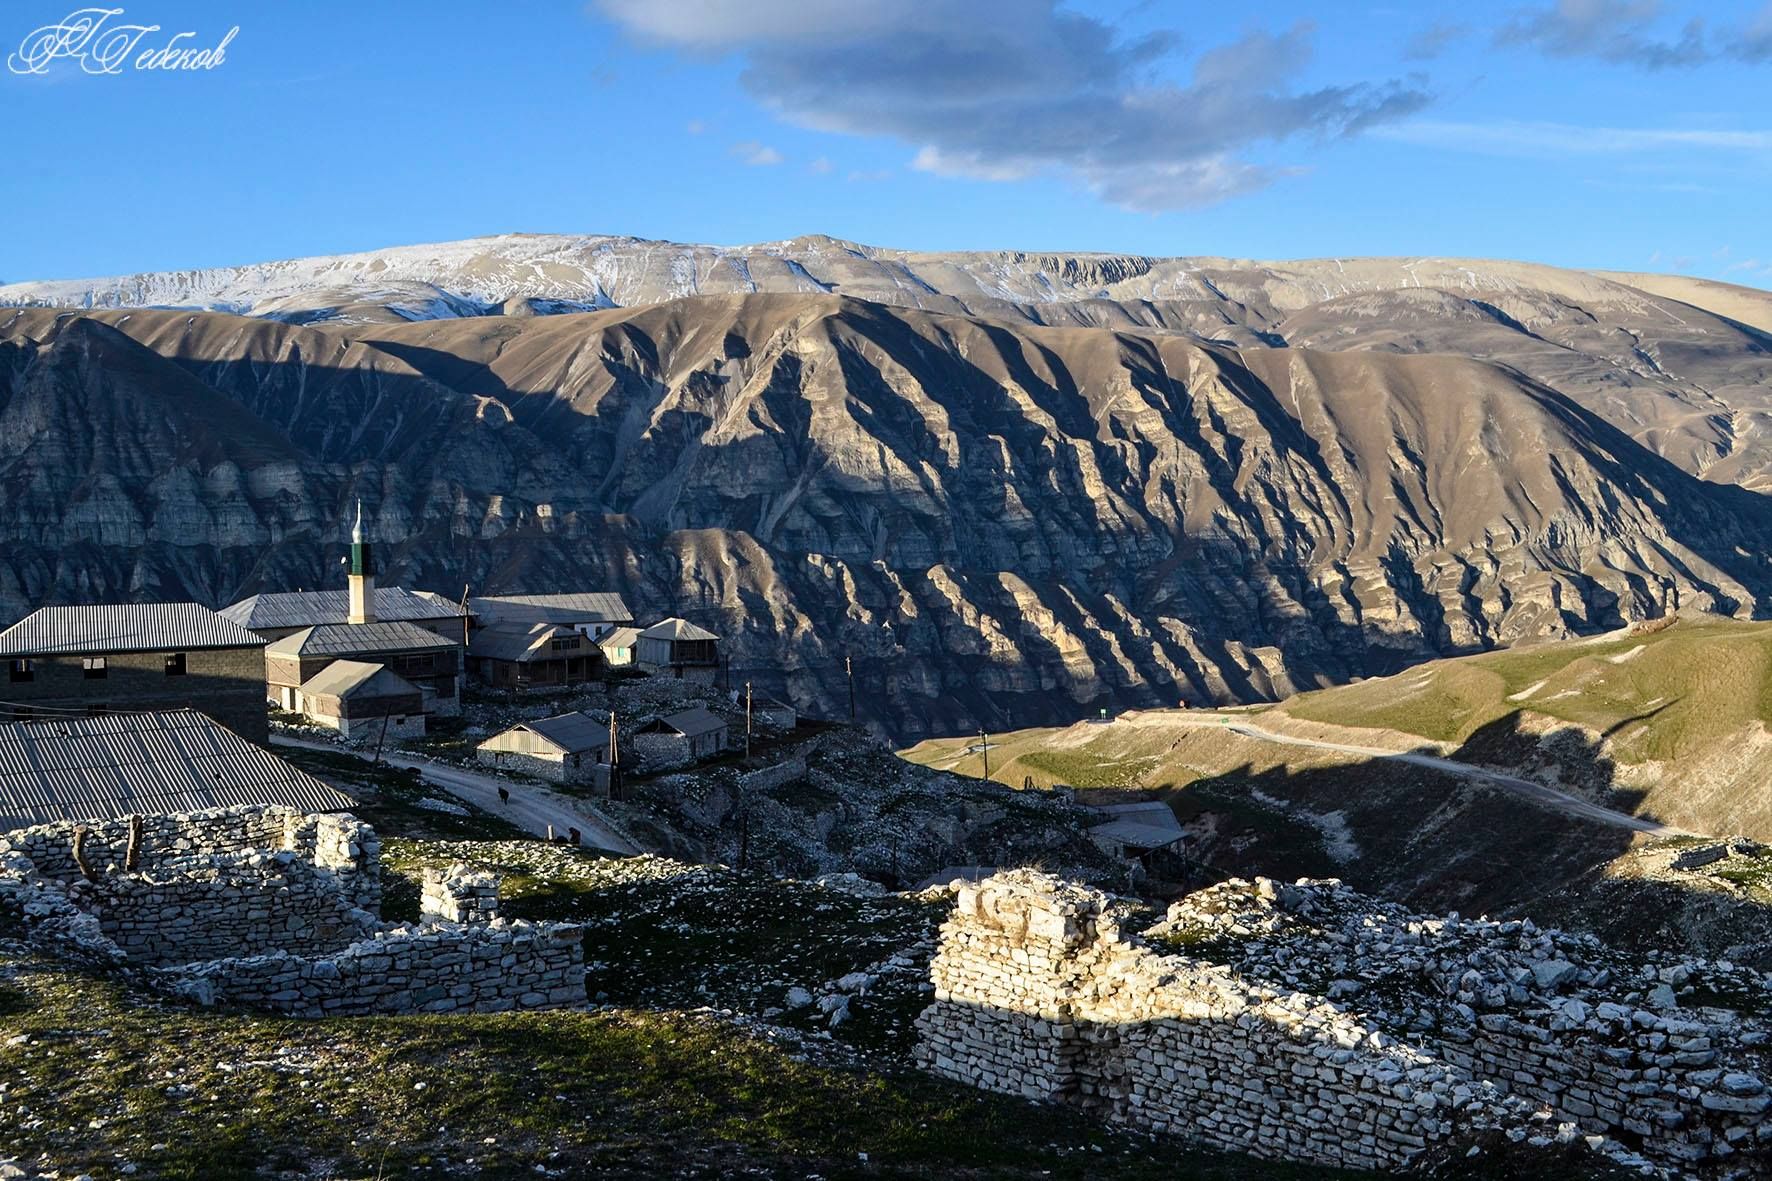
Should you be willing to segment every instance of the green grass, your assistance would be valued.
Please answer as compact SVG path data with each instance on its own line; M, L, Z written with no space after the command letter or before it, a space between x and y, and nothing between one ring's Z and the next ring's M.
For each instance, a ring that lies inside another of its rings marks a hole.
M1155 757L1106 758L1087 749L1035 750L1018 756L1015 763L1040 773L1045 779L1045 785L1056 783L1083 788L1114 787L1131 787L1139 785L1144 776L1159 763Z

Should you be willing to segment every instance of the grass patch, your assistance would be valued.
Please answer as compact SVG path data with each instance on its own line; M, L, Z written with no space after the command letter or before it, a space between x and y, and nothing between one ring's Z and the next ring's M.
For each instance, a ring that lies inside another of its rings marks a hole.
M1083 748L1072 750L1034 750L1017 757L1017 764L1039 773L1035 778L1041 786L1060 784L1081 788L1130 787L1138 786L1145 775L1158 765L1156 757L1119 757L1105 756Z

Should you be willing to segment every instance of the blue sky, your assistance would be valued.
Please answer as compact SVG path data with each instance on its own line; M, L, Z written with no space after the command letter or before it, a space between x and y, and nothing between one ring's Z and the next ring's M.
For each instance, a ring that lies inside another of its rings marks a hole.
M0 72L0 110L13 141L0 191L11 230L0 241L0 280L77 277L246 262L513 231L616 233L733 244L818 232L892 247L1104 250L1271 258L1420 254L1518 258L1581 267L1677 271L1772 288L1772 4L1595 0L1393 5L1264 3L1227 7L1174 0L1056 6L1045 0L595 0L591 3L276 4L114 0L126 10L109 23L149 25L117 74L90 73L71 57L41 62L43 73ZM64 21L73 4L12 0L0 5L0 53L27 70L32 31ZM151 74L133 59L188 30L179 47L209 47L238 25L214 69Z

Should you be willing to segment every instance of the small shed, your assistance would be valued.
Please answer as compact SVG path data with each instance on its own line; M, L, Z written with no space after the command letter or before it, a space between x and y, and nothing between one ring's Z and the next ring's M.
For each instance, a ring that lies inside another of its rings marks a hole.
M379 663L339 660L329 665L300 686L296 702L299 712L312 723L337 730L341 736L401 739L424 736L426 728L422 690Z
M591 786L600 792L609 790L609 725L579 711L520 723L481 743L476 750L477 761L488 767L522 772L564 784Z
M796 710L793 706L775 698L753 695L751 702L751 710L754 721L765 726L778 729L791 730L797 725L798 715Z
M631 626L616 628L605 634L598 642L605 664L610 667L621 667L634 665L637 657L636 649L640 630Z
M634 733L633 748L648 766L660 768L682 766L716 756L727 748L728 724L701 706L691 709L657 718L638 727Z
M686 620L674 617L662 621L639 632L636 644L636 662L649 671L667 672L680 679L711 681L718 662L717 644L719 639L715 634Z

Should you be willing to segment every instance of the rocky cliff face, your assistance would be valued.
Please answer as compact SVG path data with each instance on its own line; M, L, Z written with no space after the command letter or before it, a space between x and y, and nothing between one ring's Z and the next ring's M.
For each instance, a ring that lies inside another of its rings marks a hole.
M7 505L0 599L12 615L50 601L180 595L222 604L254 591L338 583L347 504L365 498L390 578L440 591L617 588L649 615L680 611L730 636L734 670L816 712L846 713L843 656L855 656L860 711L898 738L1073 718L1102 706L1259 698L1443 653L1601 626L1679 606L1748 615L1772 587L1765 557L1772 519L1759 493L1768 339L1737 322L1595 277L1550 271L1540 287L1442 288L1246 274L1225 263L1210 299L1223 332L1201 333L1199 312L1117 298L1069 299L1061 324L812 293L706 296L586 313L303 325L205 311L0 312L0 484ZM1155 283L1156 262L1021 258L1014 273L1071 285Z

